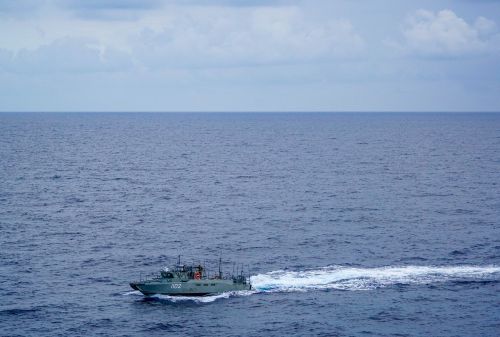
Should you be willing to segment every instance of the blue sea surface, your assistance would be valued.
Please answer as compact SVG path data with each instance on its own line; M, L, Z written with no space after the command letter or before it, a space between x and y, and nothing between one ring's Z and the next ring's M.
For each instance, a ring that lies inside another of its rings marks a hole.
M434 114L382 113L334 114L304 113L260 114L2 113L0 121L0 336L443 336L500 336L500 114ZM174 262L180 253L185 262L200 261L212 267L221 254L226 271L232 271L231 260L250 267L254 290L193 299L159 295L147 298L130 288L128 283Z

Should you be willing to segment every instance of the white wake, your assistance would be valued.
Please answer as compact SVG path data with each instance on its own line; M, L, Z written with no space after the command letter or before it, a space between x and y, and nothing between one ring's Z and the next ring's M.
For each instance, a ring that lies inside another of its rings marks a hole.
M270 292L304 291L324 289L357 290L369 290L399 284L411 285L416 284L425 284L463 280L482 280L487 279L500 280L500 267L496 266L412 266L369 268L359 268L339 266L329 266L324 268L301 271L275 271L257 275L252 277L252 283L255 289L262 292Z
M257 293L280 292L301 292L318 290L333 289L352 291L369 290L397 285L421 285L459 281L500 281L500 266L393 266L374 268L361 268L341 266L331 266L315 269L310 269L302 271L296 271L280 270L252 276L251 281L253 290L232 292L202 297L193 297L158 295L150 296L154 298L174 302L192 301L198 303L209 303L220 299L238 296L246 296ZM131 291L123 295L143 295L138 291Z

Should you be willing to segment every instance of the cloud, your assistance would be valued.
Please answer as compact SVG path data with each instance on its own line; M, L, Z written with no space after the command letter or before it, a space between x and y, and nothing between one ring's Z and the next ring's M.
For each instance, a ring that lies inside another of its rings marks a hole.
M0 24L0 29L17 31L17 40L6 35L0 38L0 47L12 53L12 62L3 62L4 68L19 72L22 66L34 72L41 72L51 69L55 71L104 71L124 68L155 69L225 67L320 62L360 57L365 45L363 38L358 34L349 20L318 17L296 6L203 6L174 5L150 11L137 21L92 21L71 18L60 12L42 19L34 20L28 24L17 20L10 20ZM135 2L128 2L129 6L140 6ZM106 11L113 5L108 2ZM115 68L110 60L118 63ZM82 6L93 6L91 2Z
M415 14L408 18L407 23L403 31L404 41L397 45L407 52L425 56L458 56L484 53L494 51L498 51L500 46L500 40L497 28L495 22L479 16L474 23L469 23L450 10L442 10L436 13L431 11L423 10L419 10Z
M65 10L69 11L78 18L93 20L136 20L141 16L141 12L161 8L165 1L161 0L56 0L55 5Z
M23 19L28 19L32 17L33 13L35 13L46 4L48 0L0 0L0 17L14 18Z
M116 1L103 2L72 0L65 3L67 9L50 11L50 6L42 10L43 14L29 21L15 20L0 21L0 30L15 31L15 35L5 34L0 36L0 48L16 53L24 49L34 51L41 48L40 53L50 46L64 54L63 47L71 48L68 52L73 52L74 46L66 41L90 41L103 50L120 50L132 55L137 64L149 69L183 67L214 67L241 66L282 63L287 64L359 57L365 46L364 40L355 29L349 20L317 15L301 7L284 5L268 6L251 6L262 2L254 0L229 6L212 6L207 4L224 4L225 0L207 2L202 6L193 5L200 1L190 1L181 5L172 4L164 7L159 0L140 2L130 0L120 4ZM124 16L136 15L142 13L135 21L123 20ZM81 19L88 9L89 17ZM75 19L73 10L81 14ZM110 16L116 20L100 20ZM136 7L142 10L131 10ZM157 4L159 8L152 10Z
M7 72L16 73L37 74L38 73L50 74L56 72L69 73L114 72L130 68L133 65L130 56L125 53L110 49L104 48L100 46L94 41L86 39L64 38L32 50L23 49L17 53L10 52L0 49L0 68Z
M166 0L0 0L0 15L13 18L34 18L34 13L38 13L44 9L59 11L68 11L79 17L85 17L90 18L94 17L99 18L106 16L112 16L118 14L127 14L130 16L135 12L143 10L153 10L161 7L166 3Z
M142 16L144 11L154 10L170 6L219 7L262 7L282 5L291 2L286 0L241 0L237 1L229 0L44 0L47 1L53 1L52 4L62 9L70 11L74 15L79 18L89 20L121 20L126 21L133 20L137 20ZM30 0L20 0L24 2Z
M164 18L165 25L158 31L146 29L133 39L132 45L136 58L146 66L151 67L179 65L184 66L224 65L256 63L297 62L355 56L364 48L364 42L361 36L356 33L351 23L347 20L317 20L307 17L298 7L284 6L283 7L227 8L186 8L178 7Z
M164 2L160 0L65 0L61 1L61 0L57 2L66 8L79 9L107 10L112 9L129 9L133 10L142 9L152 9L157 8Z
M284 5L288 5L292 4L297 3L297 1L289 0L230 0L167 0L167 3L174 3L178 5L184 5L207 6L220 6L243 7L268 6Z

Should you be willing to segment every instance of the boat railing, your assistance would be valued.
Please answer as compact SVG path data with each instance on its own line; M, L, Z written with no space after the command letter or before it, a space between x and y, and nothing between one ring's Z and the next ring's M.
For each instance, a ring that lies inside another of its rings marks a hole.
M192 265L181 264L179 257L179 262L170 269L166 268L158 272L149 273L144 275L140 273L140 282L143 282L153 280L160 280L165 278L162 272L168 272L172 273L185 282L190 279L211 280L233 280L234 282L247 284L250 283L250 276L249 267L246 268L246 273L244 273L243 265L237 265L233 264L233 272L222 273L221 268L221 261L219 258L219 267L218 272L210 273L206 267L205 269L205 264L201 265L192 264ZM202 273L199 278L195 278L196 270Z
M139 282L143 282L145 281L161 279L162 278L161 273L157 272L155 272L142 275L144 274L140 273L140 275Z

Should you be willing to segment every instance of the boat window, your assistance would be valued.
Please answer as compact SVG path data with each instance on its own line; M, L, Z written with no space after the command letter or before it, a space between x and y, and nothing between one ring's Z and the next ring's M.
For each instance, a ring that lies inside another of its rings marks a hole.
M200 286L202 285L198 283L197 285L196 283L196 286Z
M211 286L215 286L215 283L212 283Z

